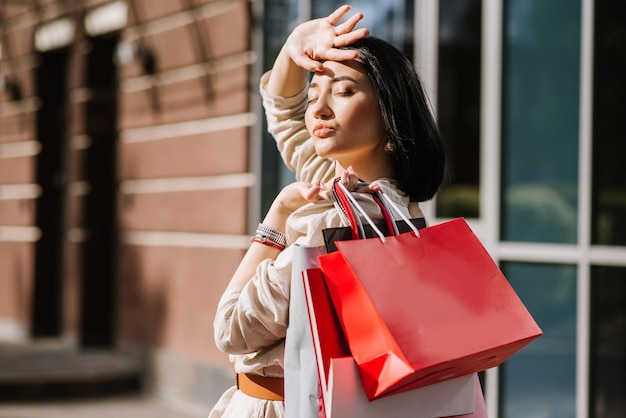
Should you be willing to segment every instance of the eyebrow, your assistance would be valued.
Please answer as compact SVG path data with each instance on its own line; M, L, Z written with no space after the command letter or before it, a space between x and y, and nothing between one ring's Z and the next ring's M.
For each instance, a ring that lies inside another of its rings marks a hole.
M340 77L335 77L330 79L330 83L335 83L341 81L350 81L356 84L359 84L357 80L349 76L338 76ZM312 82L309 87L310 88L314 88L318 87L318 83L316 82Z

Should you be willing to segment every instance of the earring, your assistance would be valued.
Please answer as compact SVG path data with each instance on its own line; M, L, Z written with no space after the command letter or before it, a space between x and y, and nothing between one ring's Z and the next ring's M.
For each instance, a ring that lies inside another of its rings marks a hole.
M385 143L384 147L384 151L389 154L393 154L395 152L396 148L396 146L394 142L390 139Z

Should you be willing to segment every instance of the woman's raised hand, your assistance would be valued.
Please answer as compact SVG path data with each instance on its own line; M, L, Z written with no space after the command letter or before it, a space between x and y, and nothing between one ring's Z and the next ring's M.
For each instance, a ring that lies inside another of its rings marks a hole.
M351 6L345 5L337 9L327 17L311 20L297 26L286 41L285 48L292 61L297 65L309 71L320 71L324 68L322 61L328 60L337 61L343 61L357 58L357 53L352 50L342 50L338 49L368 35L370 30L363 28L353 30L357 24L363 17L362 13L357 13L348 18L345 22L338 24L341 19L349 12Z

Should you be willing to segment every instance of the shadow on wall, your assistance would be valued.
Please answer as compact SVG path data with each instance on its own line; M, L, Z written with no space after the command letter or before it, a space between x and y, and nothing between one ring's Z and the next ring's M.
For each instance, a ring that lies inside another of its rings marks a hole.
M148 348L152 346L158 346L164 341L164 322L168 312L166 295L168 291L167 277L149 277L142 266L145 260L137 246L125 245L120 248L119 258L120 266L118 293L118 340L121 344Z
M197 280L201 272L209 270L214 258L206 255L206 249L183 249L172 247L146 247L123 244L120 249L118 328L118 339L121 349L134 355L142 362L144 373L144 389L175 400L197 410L197 416L205 416L227 387L233 385L233 375L225 354L211 359L210 350L203 352L205 344L212 344L212 316L208 315L208 306L214 306L218 297L215 284L210 280ZM222 261L227 265L233 264L227 256Z

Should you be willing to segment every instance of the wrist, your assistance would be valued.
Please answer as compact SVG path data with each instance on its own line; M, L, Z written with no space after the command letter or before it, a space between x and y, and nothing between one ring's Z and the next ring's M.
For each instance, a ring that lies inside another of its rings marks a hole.
M256 242L261 244L275 248L281 251L284 250L287 245L285 233L263 223L260 223L257 228L256 233L251 239L252 242Z
M279 231L285 231L286 223L287 219L293 211L279 200L275 200L270 207L263 220L262 223L271 227Z

